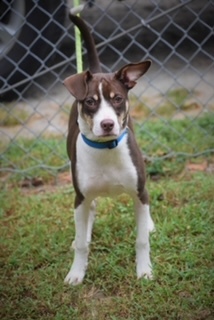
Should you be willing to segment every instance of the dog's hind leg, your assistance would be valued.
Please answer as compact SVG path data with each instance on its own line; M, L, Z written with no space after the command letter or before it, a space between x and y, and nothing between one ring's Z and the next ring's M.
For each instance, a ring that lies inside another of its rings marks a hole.
M87 268L88 260L89 246L87 241L88 223L89 219L90 209L91 202L84 199L80 205L76 208L74 213L75 221L75 230L76 234L75 235L74 256L74 260L70 270L68 274L65 279L65 283L75 285L80 284L83 280Z
M139 199L135 199L135 208L136 220L137 228L136 251L136 263L137 277L139 278L143 277L148 278L152 278L152 270L150 258L150 251L149 234L149 230L152 226L153 221L151 219L149 209L149 205L147 204L143 204Z

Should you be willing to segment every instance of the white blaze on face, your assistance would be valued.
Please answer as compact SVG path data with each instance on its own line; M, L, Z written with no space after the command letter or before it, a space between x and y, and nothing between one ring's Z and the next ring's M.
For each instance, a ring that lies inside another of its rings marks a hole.
M105 136L105 132L103 130L101 125L102 121L107 120L111 120L114 122L114 126L111 132L110 133L111 136L118 136L120 133L120 128L121 130L118 120L118 118L114 109L106 99L104 98L103 93L102 83L100 83L98 88L99 88L100 99L101 101L100 105L98 110L94 116L93 121L93 127L92 129L93 133L96 137L100 137Z

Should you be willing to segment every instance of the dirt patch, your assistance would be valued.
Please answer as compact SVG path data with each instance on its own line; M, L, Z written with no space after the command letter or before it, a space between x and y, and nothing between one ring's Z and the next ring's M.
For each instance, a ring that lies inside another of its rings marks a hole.
M25 178L18 183L18 186L22 192L26 195L44 194L49 193L56 192L60 189L66 189L69 193L73 187L72 185L72 181L70 172L63 172L57 174L56 178L53 179L48 181L49 182L45 181L40 177ZM13 188L15 184L17 187L17 184L12 183L7 185L8 189ZM8 177L4 178L7 179Z

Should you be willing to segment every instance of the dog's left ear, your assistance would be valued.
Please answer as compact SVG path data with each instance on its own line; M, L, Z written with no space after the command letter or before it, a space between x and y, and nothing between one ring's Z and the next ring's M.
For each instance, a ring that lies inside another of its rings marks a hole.
M151 65L151 61L149 60L138 63L130 64L129 64L125 66L115 73L115 78L123 83L128 90L134 87L136 83L137 80L144 74L145 74Z

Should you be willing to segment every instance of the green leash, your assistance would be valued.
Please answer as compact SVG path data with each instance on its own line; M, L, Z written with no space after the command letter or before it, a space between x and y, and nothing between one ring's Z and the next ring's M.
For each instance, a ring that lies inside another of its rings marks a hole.
M75 26L75 47L76 57L77 73L81 73L83 70L82 50L82 47L81 34L78 28L78 27ZM80 5L80 1L78 0L73 0L74 6L75 7L79 6ZM78 13L77 15L79 15Z

